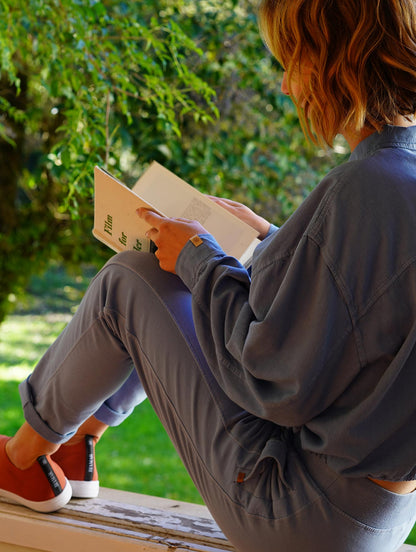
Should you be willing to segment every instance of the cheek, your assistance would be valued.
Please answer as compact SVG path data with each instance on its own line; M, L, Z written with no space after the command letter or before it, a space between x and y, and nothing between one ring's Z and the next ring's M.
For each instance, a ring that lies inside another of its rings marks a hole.
M301 87L298 75L294 74L291 78L290 83L290 91L289 86L288 79L286 71L283 76L281 87L281 91L286 95L291 96L294 100L298 99L301 92Z
M292 95L296 101L298 100L301 92L301 88L299 83L297 80L293 80L295 81L291 83L291 87Z

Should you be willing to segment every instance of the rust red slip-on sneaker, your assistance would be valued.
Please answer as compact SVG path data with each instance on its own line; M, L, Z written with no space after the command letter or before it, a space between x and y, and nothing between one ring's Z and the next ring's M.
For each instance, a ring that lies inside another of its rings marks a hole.
M98 496L99 490L99 482L95 459L95 442L94 437L90 435L86 435L84 439L78 443L73 445L62 445L57 452L52 455L52 459L61 467L70 483L72 488L72 496L79 498L94 498Z
M47 456L40 456L30 468L21 470L14 466L7 456L5 447L9 437L0 435L0 496L7 498L34 510L45 513L57 510L66 505L72 496L72 489L61 468Z

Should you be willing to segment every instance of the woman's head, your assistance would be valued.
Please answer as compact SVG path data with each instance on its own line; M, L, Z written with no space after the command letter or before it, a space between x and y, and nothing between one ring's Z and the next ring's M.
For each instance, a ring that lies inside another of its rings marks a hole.
M259 12L260 27L269 49L286 70L289 89L296 83L296 102L305 131L331 144L336 134L347 128L360 131L365 127L379 131L385 124L393 124L398 116L411 117L416 114L416 0L261 0Z

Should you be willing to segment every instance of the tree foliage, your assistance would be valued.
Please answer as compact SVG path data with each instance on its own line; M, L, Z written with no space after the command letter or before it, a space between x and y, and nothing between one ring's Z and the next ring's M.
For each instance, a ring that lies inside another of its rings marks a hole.
M104 0L0 0L0 184L2 192L0 207L0 321L15 295L24 288L30 275L41 271L49 259L58 258L74 264L108 256L107 252L91 239L93 165L103 165L130 184L152 159L158 160L201 189L219 195L227 195L250 204L275 222L282 222L300 202L333 158L310 147L301 135L290 100L279 93L280 71L262 44L257 27L254 0L219 0L192 2L185 0L159 0L136 2Z

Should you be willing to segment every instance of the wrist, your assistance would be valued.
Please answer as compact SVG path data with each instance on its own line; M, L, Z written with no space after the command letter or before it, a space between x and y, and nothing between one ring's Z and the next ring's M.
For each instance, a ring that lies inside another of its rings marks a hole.
M267 221L264 219L262 219L262 224L259 233L259 237L257 237L261 240L265 239L268 235L270 231L272 224Z

